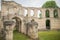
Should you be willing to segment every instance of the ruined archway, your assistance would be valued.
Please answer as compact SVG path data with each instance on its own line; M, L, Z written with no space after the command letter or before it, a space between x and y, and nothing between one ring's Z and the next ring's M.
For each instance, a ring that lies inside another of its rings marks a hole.
M18 17L13 17L12 20L13 18L16 22L14 30L19 31L17 32L21 32L21 28L22 22L20 18Z
M50 30L50 20L46 20L46 29Z

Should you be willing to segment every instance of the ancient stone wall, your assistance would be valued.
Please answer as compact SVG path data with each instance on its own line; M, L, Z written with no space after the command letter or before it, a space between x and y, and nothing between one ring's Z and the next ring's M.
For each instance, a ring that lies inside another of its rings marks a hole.
M46 20L50 20L51 22L50 25L52 30L53 26L52 24L56 25L60 24L59 23L58 21L60 20L60 15L59 17L60 13L60 8L42 8L29 7L24 7L21 5L13 1L8 2L4 1L6 2L2 2L2 14L1 12L2 16L6 16L7 17L8 15L9 19L12 19L12 17L17 16L22 19L28 18L26 19L29 21L33 19L34 19L39 23L38 27L39 25L39 29L46 29ZM54 22L56 23L54 24L53 21L51 21L52 19L55 20L57 19L55 18L54 17L53 11L56 9L58 10L58 15L59 19L58 17L57 20L58 23ZM48 18L46 18L46 10L49 10L49 13L50 17ZM39 20L38 15L38 11L42 12L41 13L41 18ZM34 13L32 17L31 14L31 10L33 10L33 14ZM25 10L27 11L26 16L24 16L25 12L24 14ZM55 26L58 28L60 27ZM22 22L24 24L22 26L25 24ZM41 25L40 26L40 24L41 24Z

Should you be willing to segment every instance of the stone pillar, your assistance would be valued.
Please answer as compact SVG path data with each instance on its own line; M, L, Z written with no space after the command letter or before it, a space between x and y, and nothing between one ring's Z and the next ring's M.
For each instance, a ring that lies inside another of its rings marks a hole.
M30 23L28 23L28 36L34 40L38 40L38 23L33 20L32 19Z
M42 14L42 18L43 18L47 17L45 15L45 11L47 10L43 9L41 10Z
M0 20L1 18L1 10L0 12Z
M30 15L31 11L28 7L27 12L28 17L31 17L31 13Z
M22 21L21 29L21 33L24 33L24 22Z
M4 33L2 32L4 31L3 28L3 23L0 19L0 40L3 40Z
M21 6L19 13L21 16L24 16L24 10Z
M34 15L32 16L37 17L38 17L38 10L36 9L32 10L34 11Z
M14 25L15 27L14 21L4 21L4 40L13 40L13 35Z
M26 34L26 30L28 29L26 29L27 25L26 27L27 21L25 18L23 21L24 25L23 23L24 29L24 34Z
M60 19L60 9L58 9L58 16Z
M54 9L50 9L50 18L54 18Z

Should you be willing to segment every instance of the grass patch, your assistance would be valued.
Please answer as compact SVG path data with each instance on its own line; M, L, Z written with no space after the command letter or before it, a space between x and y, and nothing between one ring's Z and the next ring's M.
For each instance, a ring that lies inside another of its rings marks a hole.
M60 40L60 31L42 31L38 33L39 35L39 39L42 40Z
M14 32L13 40L28 40L29 38L25 35L15 31Z
M39 39L40 40L60 40L60 31L40 31L39 33L38 31ZM13 39L16 40L28 40L29 38L29 37L25 35L18 32L14 32L14 36Z

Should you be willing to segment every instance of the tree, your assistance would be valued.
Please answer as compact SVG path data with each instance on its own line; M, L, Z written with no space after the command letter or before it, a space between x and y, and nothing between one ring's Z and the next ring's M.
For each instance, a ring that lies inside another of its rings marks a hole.
M56 3L55 1L48 1L44 4L43 4L42 8L59 8Z

